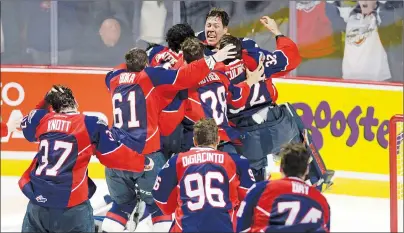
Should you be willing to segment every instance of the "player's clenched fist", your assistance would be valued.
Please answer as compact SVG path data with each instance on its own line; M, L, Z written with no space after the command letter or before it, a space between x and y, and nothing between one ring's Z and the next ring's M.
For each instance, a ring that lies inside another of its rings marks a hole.
M277 36L282 34L279 29L277 24L274 19L271 18L267 16L263 16L262 18L261 16L260 22L270 31L276 36Z

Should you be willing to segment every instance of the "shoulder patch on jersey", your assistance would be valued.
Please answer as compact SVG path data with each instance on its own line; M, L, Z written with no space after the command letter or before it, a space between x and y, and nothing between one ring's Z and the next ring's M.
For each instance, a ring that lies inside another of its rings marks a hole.
M202 31L197 32L196 31L195 36L197 36L205 31L203 29Z
M99 124L104 125L108 127L108 125L103 119L99 118L98 119L96 123Z
M253 189L256 187L256 183L255 183L248 189L247 194Z
M164 165L162 168L163 169L170 167L169 166L169 164L170 160L168 160Z
M248 159L242 155L240 155L240 159Z
M38 110L33 110L29 113L28 118L28 122L31 123L32 119L37 111Z

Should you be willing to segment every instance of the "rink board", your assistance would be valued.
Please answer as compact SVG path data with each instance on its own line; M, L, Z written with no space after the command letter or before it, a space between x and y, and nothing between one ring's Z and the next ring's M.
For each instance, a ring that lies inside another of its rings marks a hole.
M344 172L340 172L336 171L336 177L334 180L334 186L326 193L337 194L341 194L353 196L362 196L384 198L389 198L389 182L379 178L375 178L378 180L372 180L371 174L351 174L354 178L341 177ZM31 161L25 160L1 159L1 176L20 176L30 165ZM104 167L95 159L89 163L89 176L94 179L101 178L105 178ZM274 171L271 178L275 179L280 177L280 174ZM8 152L1 152L2 156L6 156ZM377 175L374 176L378 177Z

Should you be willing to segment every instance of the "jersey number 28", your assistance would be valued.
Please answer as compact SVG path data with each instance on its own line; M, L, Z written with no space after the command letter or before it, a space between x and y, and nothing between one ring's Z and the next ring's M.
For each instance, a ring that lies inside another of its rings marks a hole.
M227 110L226 95L225 86L221 86L217 88L217 93L216 93L211 90L206 91L201 94L200 97L202 101L206 104L207 99L211 99L211 106L213 118L215 121L217 125L221 125L227 116L226 114ZM220 112L222 113L218 112L217 106L219 103Z

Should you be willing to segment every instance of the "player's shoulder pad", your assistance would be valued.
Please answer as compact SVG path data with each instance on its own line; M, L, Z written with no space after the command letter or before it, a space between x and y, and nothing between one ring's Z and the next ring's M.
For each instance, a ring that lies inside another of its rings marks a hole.
M246 157L243 156L236 153L228 153L233 160L237 165L247 166L248 167L250 166L248 161Z
M265 181L260 181L255 183L249 188L247 192L247 196L246 198L250 197L250 199L253 198L253 200L257 200L258 202L258 197L262 194L270 182L269 180L263 180Z
M151 63L153 58L154 58L156 54L157 54L165 49L166 49L166 47L161 45L156 45L150 48L146 51L148 57L149 63Z
M255 41L251 39L246 37L242 37L241 39L240 37L242 48L246 49L253 48L257 48L259 47Z
M28 141L32 142L36 141L36 129L37 127L40 123L43 117L49 113L46 109L34 109L26 116L25 116L21 122L20 127L22 129L24 136Z
M108 89L109 91L110 89L111 80L115 77L121 74L122 73L127 71L128 70L124 69L120 68L122 69L115 69L107 73L105 79L105 83Z
M178 158L178 154L173 155L163 166L162 169L172 168L176 167L177 160Z
M168 70L162 67L146 67L144 70L144 71L148 76L152 82L154 86L156 86L166 84L172 84L176 78L177 74L177 70Z
M35 110L31 110L27 117L27 120L29 124L33 123L35 121L33 120L38 120L39 123L39 120L43 118L45 115L49 113L48 110L44 109L33 109Z
M202 31L196 32L195 35L199 40L204 41L206 40L205 33L205 32L203 29Z
M96 116L88 116L86 115L84 119L85 125L89 134L89 135L93 135L101 129L99 128L104 128L108 129L108 124L102 119Z
M243 48L242 54L251 56L257 54L261 54L263 53L261 49L259 48L255 48L256 47L252 48Z

